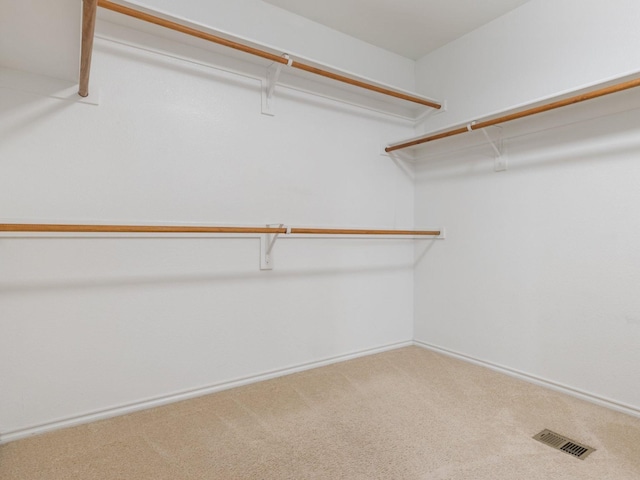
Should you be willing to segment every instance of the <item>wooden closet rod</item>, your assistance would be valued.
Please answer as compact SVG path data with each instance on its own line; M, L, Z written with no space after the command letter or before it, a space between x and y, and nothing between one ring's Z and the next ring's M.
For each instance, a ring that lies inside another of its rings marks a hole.
M441 231L419 230L399 230L311 228L263 227L198 226L161 226L139 225L101 225L79 224L0 224L0 232L31 232L54 233L193 233L250 234L304 234L311 235L315 234L322 235L389 235L412 236L439 236Z
M79 95L83 97L88 97L89 76L93 46L97 6L97 0L83 0L82 7L82 33L81 56L81 60L79 84Z
M289 60L280 55L275 54L230 40L199 30L176 23L132 8L117 4L107 0L98 0L98 6L119 13L157 25L218 44L275 62L331 79L389 96L437 109L443 108L438 103L401 92L378 86L368 83L293 60ZM81 71L81 78L88 77L88 71ZM83 50L86 35L83 31Z
M614 93L640 86L640 78L639 78L589 92L535 107L522 111L479 122L473 122L468 125L414 140L386 147L385 151L390 152L461 134L465 133L472 130L477 130L529 116L570 105L593 99Z

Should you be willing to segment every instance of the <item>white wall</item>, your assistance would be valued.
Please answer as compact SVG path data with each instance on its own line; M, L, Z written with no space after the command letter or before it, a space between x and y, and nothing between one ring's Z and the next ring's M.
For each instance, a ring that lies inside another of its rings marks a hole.
M162 13L242 38L302 57L403 89L415 90L415 62L259 0L142 0L132 2L122 1L118 3ZM82 1L78 0L0 0L0 66L77 82L79 70ZM148 24L98 7L98 16L118 23L135 24L137 28L147 28ZM191 37L175 36L181 42L190 43ZM164 36L168 32L158 29Z
M0 0L0 66L26 71L77 82L79 70L81 23L81 0L19 0Z
M216 0L212 1L190 0L183 1L167 0L139 0L132 3L158 11L257 42L291 54L296 58L300 55L312 60L404 89L415 90L415 62L362 41L260 0Z
M419 341L585 393L593 399L611 399L610 405L640 415L640 296L640 257L637 246L640 235L640 191L637 180L640 176L640 110L640 92L632 91L505 125L507 153L509 171L495 173L489 146L468 146L469 141L477 143L481 133L468 134L421 148L416 185L416 224L446 225L448 238L424 253L415 274L416 321L415 338ZM432 117L428 129L482 116L503 108L640 69L637 28L640 4L628 1L607 2L533 1L420 61L420 85L439 88L435 93L449 99L449 112Z
M484 116L640 71L640 29L636 28L640 21L640 4L634 0L591 1L576 0L531 0L522 6L417 61L417 91L447 101L448 111L430 117L423 127L424 131L433 131L447 126L480 119Z
M509 171L495 174L485 149L474 148L421 161L417 167L415 224L423 227L448 226L448 240L416 246L420 261L413 274L413 244L394 240L282 239L276 246L276 270L259 272L257 238L0 238L0 440L118 410L248 377L410 340L415 339L640 409L638 378L640 327L638 316L637 191L638 111L623 111L601 119L590 117L610 110L608 100L566 119L548 115L519 125L526 131L544 130L549 124L591 118L581 123L509 140ZM381 141L413 135L413 126L400 119L280 87L275 117L260 115L260 84L253 67L163 40L146 39L100 24L99 31L196 59L199 64L98 39L91 78L99 106L40 96L25 89L0 88L0 164L0 217L2 221L255 224L278 222L294 225L404 228L414 224L414 183L379 150ZM418 86L426 95L448 99L449 111L430 117L424 128L438 128L640 69L636 45L638 8L635 2L534 1L419 61ZM311 24L259 2L217 2L217 15L181 3L176 15L207 18L206 23L406 88L413 88L413 63ZM58 73L52 65L37 73L67 78L71 62ZM232 65L242 76L202 65L207 63ZM456 150L464 141L451 139L442 149ZM0 64L32 70L12 63L4 50ZM630 93L621 103L637 104L638 97ZM156 0L152 6L165 9L176 5Z
M175 394L413 339L412 241L384 239L282 239L275 246L275 271L260 271L258 238L22 238L0 237L0 435L6 440L90 414ZM260 114L260 80L98 39L94 55L92 85L99 86L99 106L66 101L0 87L0 164L0 217L2 221L127 223L189 223L251 225L280 222L295 226L407 228L413 225L413 182L387 158L379 155L380 138L410 135L413 129L408 121L280 87L275 118ZM206 54L215 63L227 60Z

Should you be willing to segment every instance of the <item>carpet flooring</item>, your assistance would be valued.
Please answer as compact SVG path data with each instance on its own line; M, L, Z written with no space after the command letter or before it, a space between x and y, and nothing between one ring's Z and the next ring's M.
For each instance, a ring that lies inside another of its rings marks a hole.
M640 420L467 363L417 347L407 347L144 411L24 439L0 446L0 480L17 480L208 479L376 479L481 480L485 479L632 480L640 479ZM598 449L582 461L530 438L546 428Z

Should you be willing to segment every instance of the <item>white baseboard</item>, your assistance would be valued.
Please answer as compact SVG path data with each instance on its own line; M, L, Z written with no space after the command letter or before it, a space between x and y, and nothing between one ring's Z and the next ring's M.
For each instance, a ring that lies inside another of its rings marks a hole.
M619 402L587 392L559 383L497 364L472 357L467 355L434 345L420 341L414 340L414 345L439 353L496 371L528 382L560 392L601 406L636 417L640 417L640 408Z
M420 341L415 340L396 343L335 356L286 368L275 370L195 389L183 391L88 413L0 433L0 444L6 443L39 434L156 407L262 381L365 356L414 345L477 365L544 387L617 411L640 418L640 408L618 402L510 368Z
M48 422L10 431L0 433L0 444L6 443L42 433L113 417L214 393L249 384L267 380L357 358L413 345L412 340L382 346L330 357L316 361L304 363L289 367L270 371L208 386L169 394L114 407Z

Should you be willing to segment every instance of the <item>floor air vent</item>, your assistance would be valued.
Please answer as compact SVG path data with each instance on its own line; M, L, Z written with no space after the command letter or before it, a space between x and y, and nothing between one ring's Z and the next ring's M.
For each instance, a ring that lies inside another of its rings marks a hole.
M596 450L592 448L578 443L563 436L546 429L533 437L534 439L539 441L573 456L580 459L583 459Z

